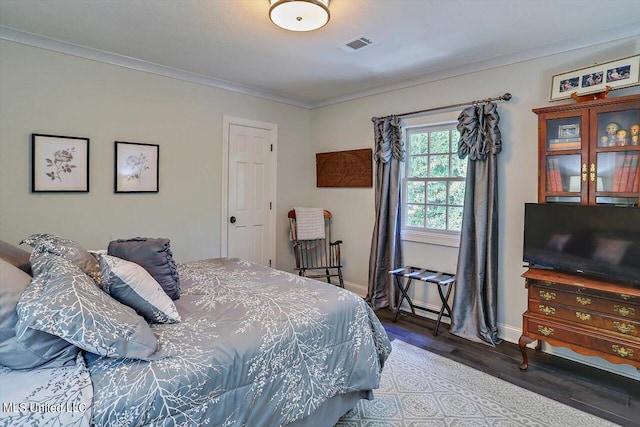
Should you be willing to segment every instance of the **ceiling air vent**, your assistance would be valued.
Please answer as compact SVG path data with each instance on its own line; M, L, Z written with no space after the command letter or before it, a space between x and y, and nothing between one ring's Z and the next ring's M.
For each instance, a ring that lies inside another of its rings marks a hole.
M355 39L340 45L340 48L350 53L358 51L365 48L374 43L367 37L362 36Z

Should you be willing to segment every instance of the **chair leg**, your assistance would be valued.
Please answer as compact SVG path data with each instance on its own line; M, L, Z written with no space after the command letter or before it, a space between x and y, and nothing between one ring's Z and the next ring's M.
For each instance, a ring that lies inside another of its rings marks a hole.
M338 272L339 282L339 286L342 288L344 288L344 284L342 272L340 267L337 268Z

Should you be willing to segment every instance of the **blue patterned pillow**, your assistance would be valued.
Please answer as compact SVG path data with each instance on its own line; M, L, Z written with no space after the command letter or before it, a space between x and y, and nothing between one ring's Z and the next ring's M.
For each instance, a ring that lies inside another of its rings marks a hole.
M103 289L118 301L132 308L150 322L159 323L176 323L181 320L174 303L164 291L157 281L142 267L132 262L108 255L101 255L99 260L103 281Z
M148 360L154 359L158 344L157 339L144 319L136 314L134 310L118 302L105 293L85 274L76 265L62 257L47 253L32 258L33 279L20 298L17 309L19 319L16 325L16 335L21 341L30 329L34 329L58 336L82 349L102 356L130 358Z
M79 349L61 338L37 330L29 329L21 342L16 336L16 325L18 318L16 307L20 297L31 281L31 277L23 271L1 259L0 260L0 365L15 369L29 369L45 366L49 368L73 365Z
M33 234L25 239L21 242L30 246L34 249L31 254L32 258L46 252L63 257L77 265L80 269L91 277L96 283L100 284L100 270L97 259L75 241L51 234Z

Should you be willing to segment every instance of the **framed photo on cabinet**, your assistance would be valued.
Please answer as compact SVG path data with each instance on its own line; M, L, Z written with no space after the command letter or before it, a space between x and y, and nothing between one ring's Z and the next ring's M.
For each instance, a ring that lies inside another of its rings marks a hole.
M32 192L89 192L89 138L63 136L40 134L32 134L32 173L31 188Z
M603 92L608 88L615 89L639 85L640 83L640 55L636 55L618 59L604 63L596 64L583 68L557 74L552 77L552 83L550 101L554 101L558 100L571 98L572 93L579 95L592 94Z
M114 193L155 193L159 192L159 145L127 142L115 141L115 152Z

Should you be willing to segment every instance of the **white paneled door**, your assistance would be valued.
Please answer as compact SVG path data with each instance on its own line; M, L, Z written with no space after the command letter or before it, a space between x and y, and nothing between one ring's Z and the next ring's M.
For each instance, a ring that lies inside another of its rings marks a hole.
M275 242L273 241L272 218L274 210L275 186L274 153L273 148L272 129L228 123L228 179L227 256L240 258L267 266L271 266L275 255Z

